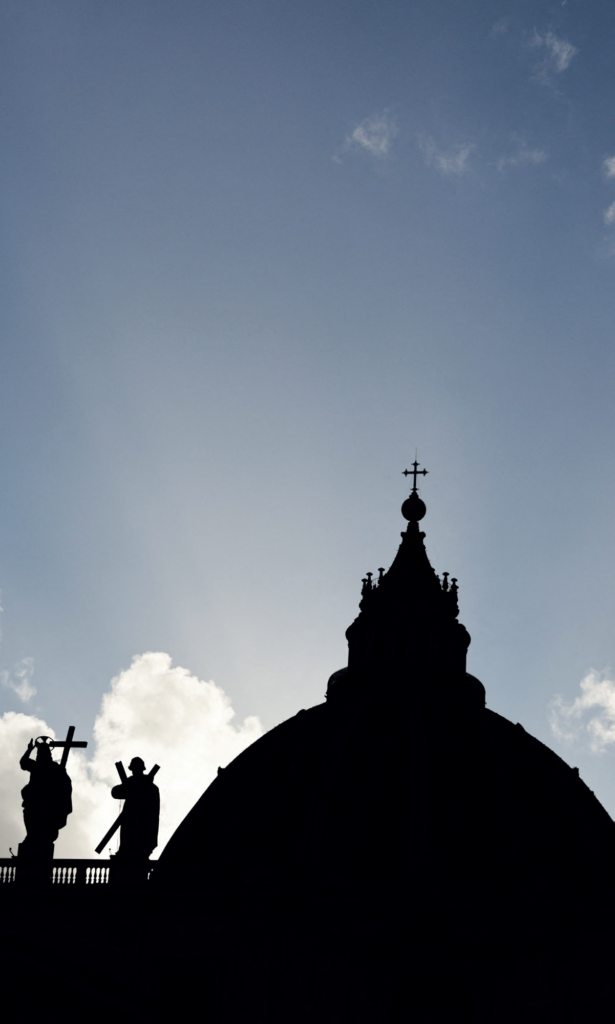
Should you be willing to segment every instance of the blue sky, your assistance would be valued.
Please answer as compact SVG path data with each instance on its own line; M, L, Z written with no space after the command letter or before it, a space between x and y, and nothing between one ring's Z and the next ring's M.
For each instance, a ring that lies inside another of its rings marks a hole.
M148 650L163 652L201 680L213 679L231 699L240 720L257 714L266 728L321 700L328 675L346 661L345 630L356 614L361 576L394 558L407 486L401 472L417 453L430 472L423 486L428 552L436 569L459 577L462 620L473 636L468 667L486 683L489 707L519 722L572 762L615 814L615 763L611 738L592 754L581 715L575 740L554 737L548 712L555 693L571 706L590 667L608 674L615 665L614 307L615 293L615 8L597 0L557 3L360 0L159 2L5 2L0 13L1 168L0 580L3 596L0 710L37 714L62 734L69 721L88 737L110 680ZM615 717L609 686L593 709L607 728ZM37 693L25 704L14 691L25 671ZM382 681L373 680L376 699L391 701Z

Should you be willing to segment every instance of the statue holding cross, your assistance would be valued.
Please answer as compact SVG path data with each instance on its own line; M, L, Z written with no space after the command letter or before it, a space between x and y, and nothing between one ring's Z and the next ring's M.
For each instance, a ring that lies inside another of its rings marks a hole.
M28 860L49 860L53 858L53 849L60 830L66 825L68 816L72 811L72 783L65 768L70 750L76 747L83 748L87 746L87 741L73 741L75 726L70 726L65 740L57 740L44 735L30 740L26 751L20 760L20 768L30 773L30 782L22 789L23 811L27 835L19 847L20 856ZM59 763L52 759L52 750L56 747L63 748L62 757ZM36 750L36 759L30 756Z

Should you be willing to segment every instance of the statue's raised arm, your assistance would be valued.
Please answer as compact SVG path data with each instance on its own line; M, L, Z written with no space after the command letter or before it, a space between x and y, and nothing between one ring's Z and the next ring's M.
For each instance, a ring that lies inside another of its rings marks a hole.
M30 757L35 745L32 737L28 743L28 747L20 760L20 766L22 770L32 772L36 767L36 761Z

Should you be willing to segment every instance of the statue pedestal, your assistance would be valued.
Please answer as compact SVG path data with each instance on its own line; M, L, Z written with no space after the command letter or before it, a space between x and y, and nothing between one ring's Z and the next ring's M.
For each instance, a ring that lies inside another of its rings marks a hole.
M18 847L15 880L17 884L32 886L46 886L51 884L52 878L54 847L54 843L36 843L25 839Z

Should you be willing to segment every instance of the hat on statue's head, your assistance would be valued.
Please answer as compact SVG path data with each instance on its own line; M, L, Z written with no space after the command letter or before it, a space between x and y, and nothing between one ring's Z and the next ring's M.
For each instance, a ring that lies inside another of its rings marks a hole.
M42 761L46 760L51 761L52 759L53 738L46 736L39 736L35 741L35 748L37 752L37 760L40 759Z
M141 769L141 771L145 771L145 765L144 760L137 756L138 757L133 757L129 765L129 770L133 771L136 769Z

